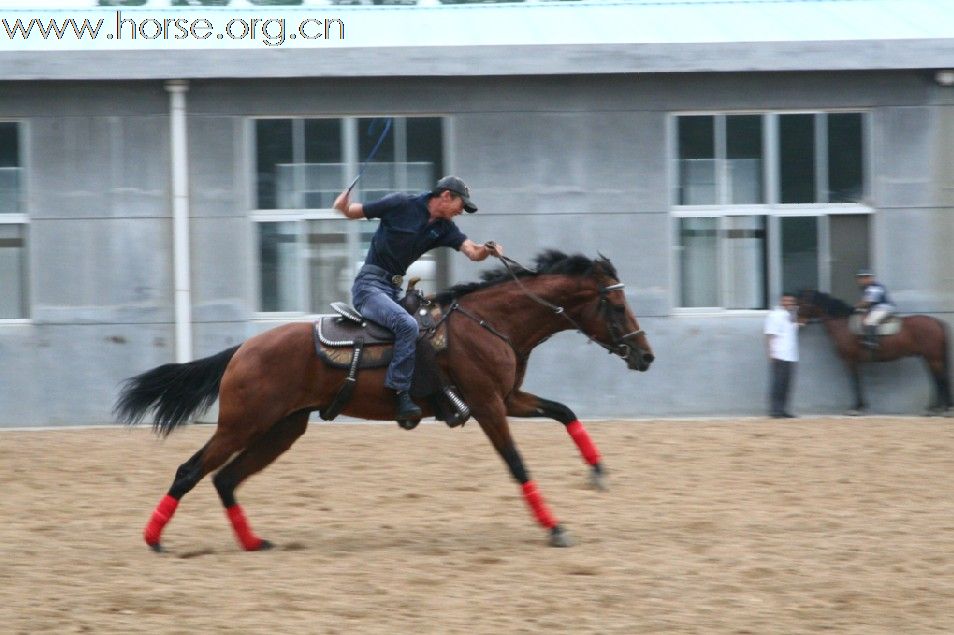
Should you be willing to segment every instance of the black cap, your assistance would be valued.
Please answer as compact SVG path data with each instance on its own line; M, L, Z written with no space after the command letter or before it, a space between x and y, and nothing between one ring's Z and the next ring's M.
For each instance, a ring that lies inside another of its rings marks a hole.
M473 213L478 210L477 206L470 200L470 195L469 190L463 180L456 176L445 176L438 181L433 191L434 194L439 194L442 190L447 190L461 197L464 202L464 209L469 213Z

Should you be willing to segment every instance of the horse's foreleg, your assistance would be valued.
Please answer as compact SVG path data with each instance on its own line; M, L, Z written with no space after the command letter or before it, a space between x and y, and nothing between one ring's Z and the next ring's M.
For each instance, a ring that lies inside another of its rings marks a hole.
M591 468L590 479L593 486L601 490L606 490L605 472L600 454L584 426L570 408L561 403L544 399L532 394L516 390L507 400L507 411L510 416L523 417L531 417L542 416L561 422L576 445L582 457Z
M153 512L143 532L143 536L148 546L157 552L161 550L161 533L166 524L170 521L176 510L182 496L191 491L204 475L201 461L205 446L177 469L172 486L161 500Z
M248 477L262 470L288 449L307 430L308 412L302 411L282 419L261 436L256 439L242 452L220 470L212 479L237 539L241 546L248 551L266 550L272 548L272 543L257 536L252 530L248 522L243 509L235 500L235 489Z
M859 364L855 363L849 363L847 367L850 377L855 398L855 405L849 414L860 414L865 410L866 406L863 395L862 382Z
M538 523L550 532L550 542L552 546L565 547L571 544L567 533L555 518L540 493L535 482L531 479L520 454L509 432L509 427L504 415L497 417L478 417L481 427L507 465L513 477L520 483L524 499L531 510Z

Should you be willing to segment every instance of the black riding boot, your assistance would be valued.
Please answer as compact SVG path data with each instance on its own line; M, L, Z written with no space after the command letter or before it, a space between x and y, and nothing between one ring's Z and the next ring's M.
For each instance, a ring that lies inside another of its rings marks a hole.
M870 350L874 350L878 348L877 333L877 326L870 326L866 325L864 328L864 337L863 346Z
M417 426L422 416L422 410L412 401L408 391L396 391L395 395L396 409L395 418L401 427L408 430L412 429Z

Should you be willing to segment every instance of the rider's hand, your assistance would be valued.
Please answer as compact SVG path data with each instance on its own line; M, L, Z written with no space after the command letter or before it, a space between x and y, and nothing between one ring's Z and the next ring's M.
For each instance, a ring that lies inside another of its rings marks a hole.
M502 256L503 254L503 247L494 241L487 241L484 245L485 249L487 250L489 255Z
M344 213L348 209L350 201L350 189L346 189L337 197L333 204L333 208Z

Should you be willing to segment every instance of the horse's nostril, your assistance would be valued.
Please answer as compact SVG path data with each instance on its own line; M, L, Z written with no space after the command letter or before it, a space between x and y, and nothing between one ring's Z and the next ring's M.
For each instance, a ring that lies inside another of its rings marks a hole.
M651 364L654 360L655 359L654 355L650 353L647 353L643 355L643 361L648 364Z

